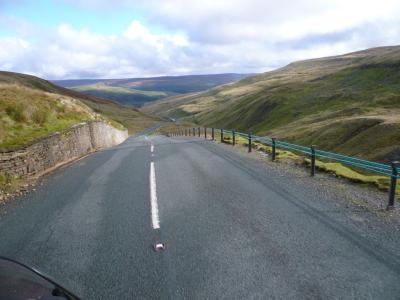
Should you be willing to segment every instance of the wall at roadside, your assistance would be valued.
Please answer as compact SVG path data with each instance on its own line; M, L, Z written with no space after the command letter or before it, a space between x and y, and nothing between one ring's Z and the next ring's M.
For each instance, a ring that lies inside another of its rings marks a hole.
M91 122L78 124L63 132L56 133L20 148L11 150L0 150L0 173L18 176L39 175L58 165L72 160L94 151L119 144L126 140L128 136L128 130L120 130L102 122Z

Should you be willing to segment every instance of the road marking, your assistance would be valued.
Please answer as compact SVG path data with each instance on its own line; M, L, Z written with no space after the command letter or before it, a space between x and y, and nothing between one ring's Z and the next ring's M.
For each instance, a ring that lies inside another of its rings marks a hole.
M156 186L156 182L155 171L154 162L152 161L150 165L150 193L151 209L151 213L152 223L153 229L159 229L160 227L159 215L158 208L157 199Z
M154 251L159 252L164 251L165 249L165 245L162 243L157 243L153 245L153 247Z
M152 143L150 149L151 153L155 152L154 151L154 146Z

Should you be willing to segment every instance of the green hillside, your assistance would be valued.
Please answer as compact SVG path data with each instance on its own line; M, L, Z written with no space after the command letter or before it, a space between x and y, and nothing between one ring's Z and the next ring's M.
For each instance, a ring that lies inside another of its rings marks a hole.
M87 94L112 100L126 106L132 106L139 107L147 103L150 103L156 100L170 96L202 91L224 84L231 83L249 76L246 74L211 74L209 75L166 76L161 77L139 78L111 79L100 79L64 80L52 81L57 85L69 88Z
M268 135L305 145L315 144L325 149L382 161L386 161L400 158L400 46L371 49L339 56L296 62L278 70L247 78L235 84L216 88L208 92L160 101L145 107L145 112L176 118L181 118L204 125L213 126L252 132L263 135Z
M156 100L168 96L168 94L164 92L150 91L145 91L137 90L132 88L120 87L108 85L104 83L95 83L95 84L72 87L73 90L84 93L88 95L105 98L115 101L125 106L140 106L147 102Z
M137 110L126 108L112 102L98 98L89 96L56 86L49 82L33 76L8 72L0 72L0 148L9 148L20 146L36 139L67 128L80 122L92 120L101 120L120 128L127 127L132 134L155 123L157 119L145 115Z

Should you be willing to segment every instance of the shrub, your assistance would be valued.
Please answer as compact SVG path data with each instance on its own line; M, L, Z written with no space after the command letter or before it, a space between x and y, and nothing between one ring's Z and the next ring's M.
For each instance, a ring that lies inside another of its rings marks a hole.
M0 143L2 142L6 135L5 128L4 130L4 125L2 124L0 124Z
M6 107L6 112L8 116L12 119L17 122L24 122L26 121L26 117L24 113L24 110L22 105L14 105Z
M33 114L32 117L33 122L40 125L44 125L47 121L49 116L49 112L45 109L41 108L37 108Z
M11 177L8 173L0 173L0 185L4 184L8 184L11 183L12 179L12 175Z

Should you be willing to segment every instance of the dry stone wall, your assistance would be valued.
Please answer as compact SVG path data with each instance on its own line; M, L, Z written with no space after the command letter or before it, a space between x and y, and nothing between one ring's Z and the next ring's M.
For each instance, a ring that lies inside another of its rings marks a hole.
M126 140L128 136L128 132L123 130L119 130L103 122L92 122L78 124L63 132L56 133L18 149L8 150L0 150L0 173L18 176L39 175L49 169L59 164L67 162L94 151L119 144Z

